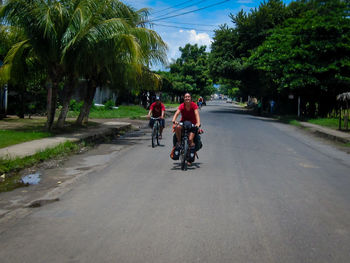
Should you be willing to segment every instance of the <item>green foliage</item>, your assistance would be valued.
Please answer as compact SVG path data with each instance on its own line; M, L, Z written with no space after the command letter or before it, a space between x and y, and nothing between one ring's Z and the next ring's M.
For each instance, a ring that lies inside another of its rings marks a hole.
M272 82L274 87L279 93L284 94L292 93L300 95L310 101L318 101L318 114L325 115L333 110L336 95L345 91L350 84L350 22L346 15L346 7L342 1L329 1L321 5L315 2L313 8L304 12L297 18L287 19L283 25L271 31L271 36L254 52L250 58L250 63L259 70L263 71L267 79Z
M119 106L118 109L112 109L108 110L103 107L97 107L91 110L90 115L91 118L101 119L108 118L139 118L146 115L149 112L142 107L138 106ZM76 117L80 114L79 113L78 111L72 111L67 115L70 117Z
M107 110L112 110L115 105L114 101L112 100L108 100L104 105L104 109Z
M338 129L339 127L339 118L318 118L314 119L309 119L308 122L314 124L318 125L323 126L334 129Z
M335 98L337 94L347 91L350 84L350 31L349 6L347 1L335 0L320 1L316 0L291 2L287 7L282 1L271 0L261 4L258 8L251 10L248 14L242 11L235 15L229 15L236 27L232 28L225 25L216 30L209 60L210 72L217 82L227 84L240 89L240 94L277 100L281 110L288 103L288 95L301 96L301 101L304 114L325 116L335 108L336 104ZM239 85L231 85L235 82L239 82Z
M56 102L55 96L60 84L69 79L71 86L59 93L62 97L60 101L67 104L74 89L79 78L88 79L93 90L97 86L107 86L114 90L132 89L139 90L146 87L158 86L159 78L146 68L154 63L165 63L167 46L156 32L146 27L148 13L148 9L136 10L118 0L88 0L80 1L64 0L60 1L22 0L14 0L6 2L0 13L0 18L13 28L18 28L24 37L8 45L10 49L0 53L6 54L4 70L6 76L6 80L24 90L28 81L26 77L32 75L28 69L32 65L48 79L48 85L52 85L53 99L48 101L48 108L54 109L49 111L49 128L52 123ZM86 92L85 104L91 104L94 92ZM44 87L42 81L40 87Z
M81 108L83 104L83 101L78 102L74 99L72 99L69 104L69 110L72 111L80 111Z
M12 145L24 142L43 138L52 136L52 134L47 132L33 131L24 131L4 130L0 130L0 148L6 147Z
M197 47L198 45L185 44L187 45L184 48L180 47L181 55L177 60L170 64L170 73L162 73L166 78L166 83L172 83L164 91L170 92L174 94L179 96L184 94L185 92L189 92L195 96L206 96L210 95L214 92L213 83L212 79L209 77L208 58L208 54L206 51L206 46Z

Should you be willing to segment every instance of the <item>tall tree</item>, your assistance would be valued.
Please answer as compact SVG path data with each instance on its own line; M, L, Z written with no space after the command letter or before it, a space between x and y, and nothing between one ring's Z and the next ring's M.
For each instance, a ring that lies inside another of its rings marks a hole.
M64 75L64 68L61 62L62 47L61 40L67 26L68 21L68 7L72 5L72 1L46 1L34 0L30 1L22 0L9 0L3 7L0 12L0 18L4 19L11 25L21 28L24 32L25 40L19 45L13 48L10 52L27 53L33 54L38 60L43 68L47 70L48 81L47 84L47 129L51 130L55 115L59 85ZM8 64L11 64L10 59ZM31 51L24 51L26 49Z
M176 90L176 93L182 93L189 92L195 94L193 95L206 96L213 94L213 82L209 75L208 58L208 54L206 51L206 46L202 46L186 44L184 48L180 47L181 55L177 60L170 65L170 70L172 81L173 88Z
M273 30L271 35L251 56L250 61L254 67L262 71L271 82L276 91L286 97L288 93L291 93L302 96L304 104L308 101L310 115L318 114L324 116L332 110L336 104L336 95L340 93L345 92L350 83L350 21L347 16L349 8L344 1L332 0L324 2L314 1L307 3L312 7L300 14L300 17L287 20L283 25Z
M241 83L240 88L243 93L247 95L262 95L261 88L264 84L264 80L261 79L259 72L249 64L245 63L250 56L251 51L258 47L270 34L270 30L279 25L287 18L293 14L286 9L282 1L278 0L270 0L260 4L258 8L252 9L248 14L242 10L237 14L230 14L231 21L236 27L231 27L224 25L215 30L214 42L212 44L212 50L210 55L209 64L211 76L214 77L217 83L220 79L225 79L220 82L228 82L235 83L239 80Z

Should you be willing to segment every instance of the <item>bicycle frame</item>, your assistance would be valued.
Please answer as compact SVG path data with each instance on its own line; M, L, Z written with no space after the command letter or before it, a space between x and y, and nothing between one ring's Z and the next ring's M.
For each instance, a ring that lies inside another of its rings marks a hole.
M154 122L152 130L152 139L151 137L152 143L152 148L154 148L157 141L157 145L160 145L159 140L160 123L160 119L159 117L157 118L151 117L152 120L154 120Z

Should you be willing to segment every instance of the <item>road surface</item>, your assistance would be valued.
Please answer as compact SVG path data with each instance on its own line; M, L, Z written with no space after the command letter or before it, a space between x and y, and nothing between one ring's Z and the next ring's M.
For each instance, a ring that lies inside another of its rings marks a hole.
M286 262L350 262L350 156L299 131L295 127L248 115L229 104L215 102L202 108L201 115L204 132L203 148L199 153L199 160L187 171L181 171L179 164L169 158L172 136L169 126L164 133L163 146L152 149L150 145L150 134L135 134L104 146L113 149L119 144L124 144L124 150L117 154L101 155L100 158L109 158L109 164L97 172L84 176L72 190L63 195L60 201L35 209L27 217L14 219L11 224L0 226L0 262L7 262L142 262L229 262L259 263ZM90 163L100 156L79 156Z

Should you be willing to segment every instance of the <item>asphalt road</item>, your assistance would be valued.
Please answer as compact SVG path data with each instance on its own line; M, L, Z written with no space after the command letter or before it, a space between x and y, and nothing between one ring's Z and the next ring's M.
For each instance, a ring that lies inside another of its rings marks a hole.
M180 166L169 158L172 138L170 128L166 128L162 147L151 149L149 135L135 135L118 141L126 147L120 154L111 156L110 164L99 172L88 174L58 202L34 209L27 217L15 220L0 236L0 262L7 262L153 262L256 262L261 263L286 262L350 262L350 156L299 131L295 127L248 115L228 104L214 103L202 108L201 114L203 129L203 148L199 153L200 160L187 171L181 171Z

